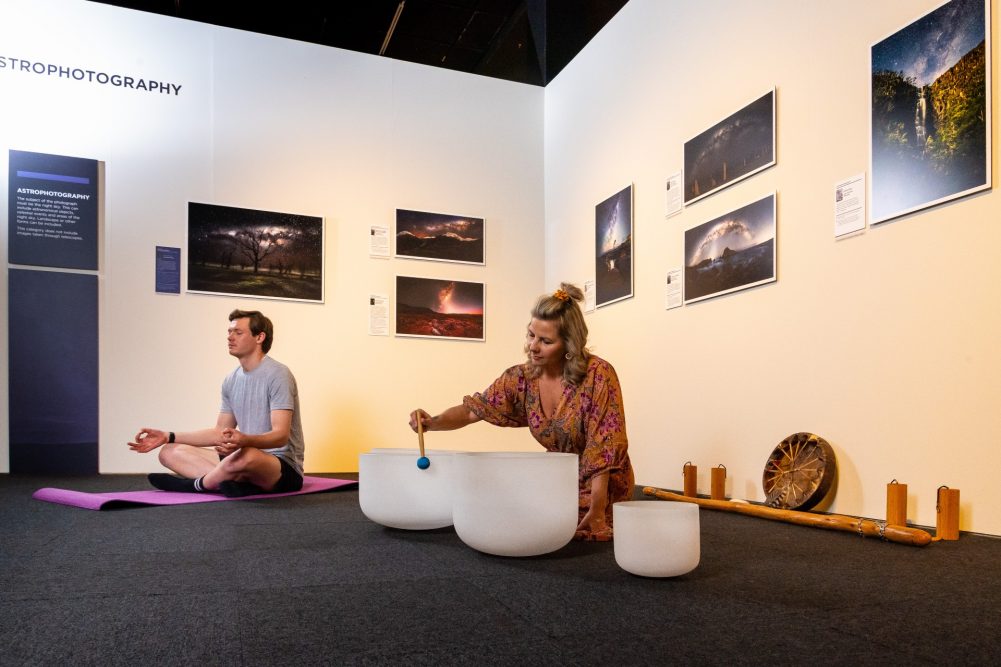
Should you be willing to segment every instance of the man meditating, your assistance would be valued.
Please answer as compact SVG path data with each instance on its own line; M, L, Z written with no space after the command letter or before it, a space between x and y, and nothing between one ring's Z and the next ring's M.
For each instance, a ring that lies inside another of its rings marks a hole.
M209 492L235 497L257 494L298 491L302 488L304 447L296 382L290 370L284 365L267 356L273 341L273 323L259 311L235 310L229 314L228 343L229 353L241 362L223 381L221 406L215 427L189 432L171 432L143 427L128 446L135 452L146 453L162 446L158 461L181 477L163 473L153 473L148 476L150 483L157 488L168 491Z

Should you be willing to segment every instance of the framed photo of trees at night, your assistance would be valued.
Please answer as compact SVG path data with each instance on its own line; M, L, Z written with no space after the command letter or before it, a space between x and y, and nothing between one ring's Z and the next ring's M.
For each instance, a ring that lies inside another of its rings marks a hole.
M872 223L882 222L991 187L991 94L989 0L950 0L871 47L870 73L871 82L870 206Z
M188 207L188 259L187 292L318 302L324 302L323 260L324 236L323 218L319 217L189 202Z

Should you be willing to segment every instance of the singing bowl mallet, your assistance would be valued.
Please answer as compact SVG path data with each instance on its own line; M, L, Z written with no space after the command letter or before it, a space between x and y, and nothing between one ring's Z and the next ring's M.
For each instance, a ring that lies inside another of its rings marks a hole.
M422 470L427 470L430 466L430 460L425 455L423 427L423 422L420 414L418 411L417 418L417 427L420 455L417 461L417 467Z

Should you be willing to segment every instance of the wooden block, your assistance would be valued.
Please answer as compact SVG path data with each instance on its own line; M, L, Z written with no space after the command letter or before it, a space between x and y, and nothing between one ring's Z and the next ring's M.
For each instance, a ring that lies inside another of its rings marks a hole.
M711 487L710 498L716 500L725 500L725 492L726 470L724 466L721 465L711 469Z
M887 484L887 498L886 521L888 525L906 526L907 504L907 485L899 483L894 479L891 483Z
M684 495L690 497L697 497L697 466L686 463L683 470L684 480Z
M959 525L960 491L943 486L938 489L937 516L937 524L936 537L942 540L959 540Z

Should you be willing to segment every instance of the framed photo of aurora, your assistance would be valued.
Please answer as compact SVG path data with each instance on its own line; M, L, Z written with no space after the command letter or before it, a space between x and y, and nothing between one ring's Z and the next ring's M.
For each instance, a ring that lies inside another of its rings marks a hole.
M633 185L628 186L595 206L595 276L596 308L631 297L633 293L632 244L633 227L632 220L633 198Z
M686 304L776 281L776 194L772 194L685 231L684 300Z
M311 216L188 202L188 292L316 302L323 302L323 261L324 239L323 218Z
M416 211L404 209L396 209L396 257L407 259L420 259L484 265L484 222L482 218Z
M395 332L397 336L484 340L484 319L485 287L483 283L407 276L396 276L396 313Z
M871 77L870 209L872 223L879 223L991 187L991 97L989 0L951 0L871 47L870 73Z
M684 143L684 202L686 206L693 203L771 166L776 163L775 93L774 88L706 130Z

